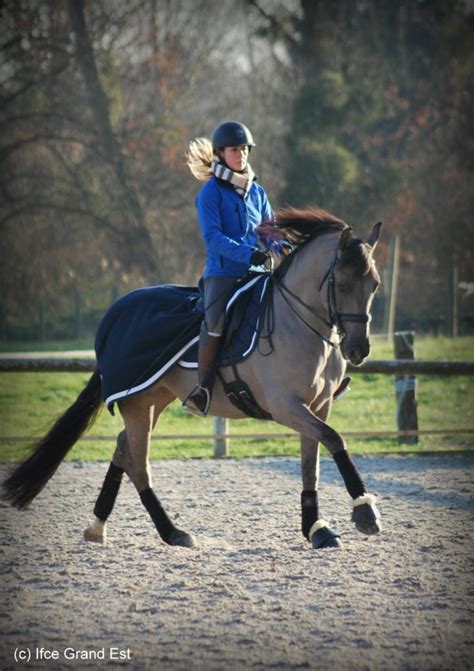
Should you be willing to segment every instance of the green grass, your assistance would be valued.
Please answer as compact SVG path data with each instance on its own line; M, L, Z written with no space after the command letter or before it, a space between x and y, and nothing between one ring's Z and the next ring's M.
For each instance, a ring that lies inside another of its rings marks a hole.
M415 358L422 360L448 360L452 361L463 360L474 360L474 336L462 336L458 338L415 336ZM394 355L393 344L385 339L385 338L376 337L372 338L371 359L393 359Z
M2 373L0 389L0 436L41 436L56 417L62 414L86 383L90 374L78 373ZM395 408L395 393L392 376L359 374L353 378L352 391L334 406L330 421L331 425L343 434L348 431L379 431L396 429ZM419 429L472 428L471 409L474 386L474 379L469 377L444 377L418 376L417 382ZM370 453L403 449L420 451L450 449L470 449L474 442L468 435L422 436L418 445L400 445L396 438L347 438L349 449L355 453ZM473 360L474 337L454 338L417 338L416 343L416 358L421 359ZM235 457L260 456L297 455L299 451L298 438L286 439L236 439L230 441L230 454ZM212 419L198 419L184 412L176 401L163 414L154 434L197 434L204 435L212 433ZM213 442L206 438L189 440L176 439L153 441L151 459L209 457L213 455ZM109 460L113 450L113 441L80 441L71 451L68 458L75 461L92 460ZM288 432L278 424L249 420L231 421L230 431L236 433ZM116 435L122 427L120 415L113 417L104 409L90 433L95 436ZM0 442L0 461L11 461L19 458L24 450L23 444ZM372 359L393 359L392 345L376 337L373 342ZM74 349L80 349L75 342Z
M0 340L0 353L23 352L42 352L63 351L86 350L94 350L94 338L89 339L79 339L63 340L59 341L55 340L33 341L17 341L19 342Z

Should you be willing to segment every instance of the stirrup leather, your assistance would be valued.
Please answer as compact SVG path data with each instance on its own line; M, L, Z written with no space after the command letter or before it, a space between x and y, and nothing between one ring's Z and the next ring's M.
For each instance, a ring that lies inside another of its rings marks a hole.
M211 398L210 392L208 388L198 384L183 402L183 407L187 410L199 416L207 416L209 409Z

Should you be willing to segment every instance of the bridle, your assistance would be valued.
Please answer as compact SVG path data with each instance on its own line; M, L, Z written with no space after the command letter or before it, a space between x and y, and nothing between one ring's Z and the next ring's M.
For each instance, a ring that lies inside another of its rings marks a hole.
M287 304L300 320L314 333L331 346L335 348L339 347L346 336L346 333L343 326L343 322L354 322L368 324L371 320L371 315L367 313L343 313L338 311L337 307L335 287L335 269L338 258L338 250L336 250L328 268L323 277L319 286L319 292L321 292L325 283L327 283L327 302L329 314L329 319L327 319L316 311L314 308L306 303L286 286L282 279L277 279L274 275L272 278L275 287L279 290L280 294ZM315 328L305 319L291 302L289 297L303 307L331 330L331 335L328 337ZM331 338L334 333L337 338L336 342Z
M371 315L368 313L342 313L337 311L335 288L335 275L334 277L335 268L338 258L338 251L336 251L329 267L319 286L319 291L321 291L326 279L327 281L327 300L330 318L330 320L337 328L339 332L345 336L345 332L342 326L341 322L346 321L362 323L366 324L371 322Z

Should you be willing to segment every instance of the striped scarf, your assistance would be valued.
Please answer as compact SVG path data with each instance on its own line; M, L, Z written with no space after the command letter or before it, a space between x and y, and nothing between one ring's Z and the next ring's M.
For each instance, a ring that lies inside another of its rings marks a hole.
M256 177L254 171L248 163L243 173L234 172L215 157L212 161L212 172L217 178L230 183L238 194L244 197L249 191L253 182Z

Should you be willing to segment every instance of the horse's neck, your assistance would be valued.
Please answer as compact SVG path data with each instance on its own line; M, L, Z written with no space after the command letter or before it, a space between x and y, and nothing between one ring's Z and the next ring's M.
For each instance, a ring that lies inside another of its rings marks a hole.
M331 234L322 236L307 243L306 247L301 249L286 273L284 281L288 288L306 303L323 314L326 312L326 306L319 289L336 251L340 237Z

